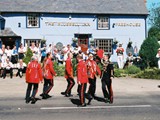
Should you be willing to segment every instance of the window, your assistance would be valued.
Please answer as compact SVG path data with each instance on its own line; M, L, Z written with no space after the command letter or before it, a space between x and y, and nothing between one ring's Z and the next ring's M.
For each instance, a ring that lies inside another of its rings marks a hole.
M113 42L113 39L95 39L95 44L98 48L99 46L99 49L103 49L105 53L107 53L112 54L113 52L112 46Z
M107 17L98 17L98 29L102 30L107 29L109 29L109 18Z
M30 28L38 28L40 26L39 21L40 21L39 18L39 14L27 14L27 27Z
M26 47L30 47L32 42L35 42L35 45L38 44L40 45L41 41L41 39L25 39L24 42L25 47L28 46Z

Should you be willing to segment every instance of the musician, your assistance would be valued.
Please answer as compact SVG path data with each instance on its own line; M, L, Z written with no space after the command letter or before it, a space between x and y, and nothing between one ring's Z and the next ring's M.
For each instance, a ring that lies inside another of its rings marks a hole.
M114 69L113 64L109 61L110 55L108 54L106 54L101 61L101 62L103 66L102 75L101 74L102 89L104 97L105 102L113 103L113 95L112 84L112 80L114 76ZM107 89L106 87L107 85Z

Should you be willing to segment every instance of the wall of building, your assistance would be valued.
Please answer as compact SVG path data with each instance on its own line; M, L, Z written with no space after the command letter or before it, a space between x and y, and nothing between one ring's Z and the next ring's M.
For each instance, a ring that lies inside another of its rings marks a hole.
M136 44L139 49L141 45L146 36L146 27L145 16L138 16L113 15L109 15L110 19L110 29L108 30L97 30L97 16L95 15L70 14L45 14L47 13L40 14L40 28L26 28L26 13L8 13L3 15L6 21L5 26L6 27L10 27L17 35L22 37L22 42L24 42L24 39L46 39L48 44L52 43L55 44L58 42L62 42L65 45L70 44L72 43L72 39L76 33L92 34L92 38L89 39L102 38L109 38L118 40L119 42L124 44L123 45L123 46L125 50L130 39L133 43L133 48ZM117 57L114 50L113 54L113 58Z

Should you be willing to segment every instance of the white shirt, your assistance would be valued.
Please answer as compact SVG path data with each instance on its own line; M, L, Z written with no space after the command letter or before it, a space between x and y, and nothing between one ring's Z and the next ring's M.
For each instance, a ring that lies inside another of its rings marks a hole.
M17 67L18 69L22 68L22 69L27 66L26 65L24 62L22 64L18 63L17 62Z
M5 51L7 55L7 56L11 57L12 53L12 50L10 49L8 50L7 48L6 51Z
M3 63L2 62L2 67L8 69L13 68L13 64L10 62L7 63L7 62Z
M26 48L24 47L20 48L19 46L18 51L18 53L25 53L26 52Z

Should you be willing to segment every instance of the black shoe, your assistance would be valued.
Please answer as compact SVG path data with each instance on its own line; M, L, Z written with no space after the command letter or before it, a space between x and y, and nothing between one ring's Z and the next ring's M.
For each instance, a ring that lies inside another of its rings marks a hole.
M74 95L70 94L65 94L66 97L72 97Z
M86 107L86 103L81 104L83 105L78 105L78 107Z
M66 92L61 92L62 95L66 95Z
M39 95L41 96L42 98L44 94L43 93Z
M93 98L89 98L88 101L87 105L90 105Z
M31 100L30 96L29 98L25 98L26 102L27 105Z
M104 98L104 102L106 103L110 103L110 100L108 98Z
M46 95L47 98L50 98L53 97L47 94Z
M46 94L43 94L42 99L47 99L47 98Z
M35 98L31 98L31 104L35 104L37 100Z
M42 97L42 99L47 99L53 97L47 94L43 94Z

